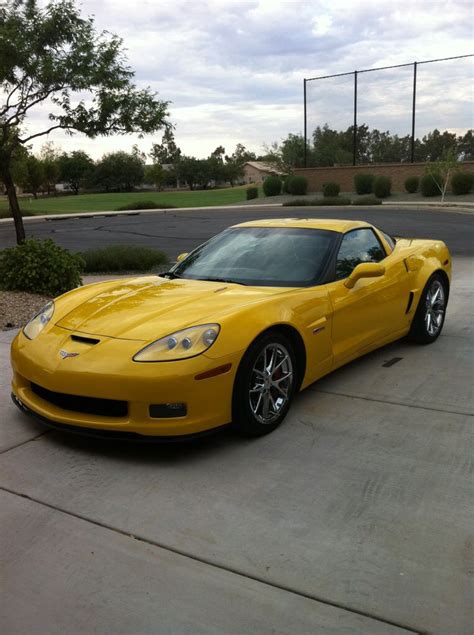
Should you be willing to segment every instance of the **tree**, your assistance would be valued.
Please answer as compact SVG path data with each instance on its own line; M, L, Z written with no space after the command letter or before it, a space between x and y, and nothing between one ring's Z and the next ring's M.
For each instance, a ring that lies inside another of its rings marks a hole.
M181 155L181 150L176 144L171 127L168 127L163 134L161 144L153 144L150 153L153 163L162 165L166 164L175 164L179 159Z
M474 147L473 130L471 129L466 132L464 136L459 136L457 144L458 150L458 158L463 161L474 160Z
M123 151L119 151L113 153L105 154L98 163L95 170L95 180L96 184L102 187L107 191L131 191L135 186L140 185L143 181L145 172L143 160L135 154L129 154Z
M225 148L221 145L220 145L211 153L211 157L215 157L223 162L225 154Z
M92 177L94 172L95 166L93 161L89 155L83 151L72 151L70 154L64 153L59 157L60 179L69 185L76 195L79 193L80 188L84 186Z
M157 190L161 190L162 187L167 178L167 174L163 168L160 164L154 164L150 165L145 165L144 180L145 183L153 185Z
M167 126L167 102L159 101L150 89L138 90L132 81L133 73L124 60L121 39L106 32L97 33L92 18L83 19L73 0L53 0L43 7L35 0L8 0L0 5L0 90L4 95L0 108L0 171L8 195L11 212L14 217L17 241L24 242L25 232L12 175L12 160L18 147L58 129L81 132L88 136L136 133L150 133ZM51 108L49 122L31 132L25 132L24 125L32 110L46 102Z
M44 144L41 150L41 157L44 173L44 184L47 190L48 196L52 190L55 191L55 186L59 179L60 172L59 159L59 152L54 146L53 142L49 142Z
M18 184L27 192L31 192L36 200L37 197L37 193L41 188L45 179L45 174L43 164L39 159L32 155L29 155L27 159L23 170L19 176Z
M441 194L441 202L444 202L445 195L452 172L456 170L459 166L458 162L453 150L447 150L438 161L432 162L426 167L426 172L433 180Z
M450 152L454 154L456 153L456 145L457 139L455 134L447 131L441 132L437 129L435 129L423 137L421 147L419 147L419 155L417 156L417 160L424 161L436 161L441 160Z
M225 156L226 161L232 161L238 164L243 166L246 162L251 161L255 161L256 157L255 153L247 150L243 144L238 143L233 153L229 156Z

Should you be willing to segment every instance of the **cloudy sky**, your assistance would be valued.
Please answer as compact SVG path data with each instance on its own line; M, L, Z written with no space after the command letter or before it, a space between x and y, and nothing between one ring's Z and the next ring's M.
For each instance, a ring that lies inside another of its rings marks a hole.
M239 141L259 153L263 145L303 130L303 78L435 58L473 53L473 5L471 1L361 1L315 0L311 2L295 0L142 0L138 3L127 0L82 0L83 14L94 15L98 30L105 29L121 36L138 86L150 86L162 99L171 101L170 111L177 141L185 154L205 157L221 143L230 153ZM473 64L472 59L420 66L418 73L418 135L436 127L461 132L473 126ZM410 133L412 73L410 69L367 73L359 77L359 122L402 134ZM353 77L313 82L308 85L308 129L327 122L333 127L344 128L352 123ZM119 137L91 140L79 135L70 138L58 132L50 137L63 150L84 149L95 157L117 149L130 149L137 139L133 137ZM152 142L161 139L159 134L138 141L139 147L147 153ZM33 130L48 113L44 110L36 114L29 127Z

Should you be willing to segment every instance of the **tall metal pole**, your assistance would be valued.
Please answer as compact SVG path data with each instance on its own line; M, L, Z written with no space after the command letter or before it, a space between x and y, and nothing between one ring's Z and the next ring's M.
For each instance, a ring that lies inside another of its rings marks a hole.
M412 119L411 142L411 163L414 163L415 151L415 126L416 104L416 95L417 73L417 62L415 61L413 65L413 91L412 114Z
M353 134L353 166L357 165L356 164L357 154L357 80L358 72L356 69L354 72L354 111Z
M307 94L306 87L307 81L308 80L304 79L304 166L306 169L307 165Z

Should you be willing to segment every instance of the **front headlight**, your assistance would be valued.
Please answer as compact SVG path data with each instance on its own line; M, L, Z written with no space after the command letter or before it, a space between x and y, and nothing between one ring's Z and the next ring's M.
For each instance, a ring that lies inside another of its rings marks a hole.
M217 338L221 327L217 324L207 324L193 327L192 327L173 333L156 341L142 349L133 357L133 361L142 362L147 362L170 361L184 359L196 356L210 348Z
M43 330L46 325L51 319L53 315L55 307L54 302L50 301L27 323L23 330L24 335L32 340Z

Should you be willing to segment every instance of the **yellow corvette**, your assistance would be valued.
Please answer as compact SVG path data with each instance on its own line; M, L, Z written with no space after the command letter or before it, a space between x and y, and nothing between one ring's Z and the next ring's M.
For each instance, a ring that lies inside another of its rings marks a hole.
M22 410L58 428L126 438L179 437L194 435L232 422L245 434L255 436L271 432L282 422L296 393L338 367L374 349L407 335L421 344L433 342L441 332L445 317L451 274L451 256L443 241L395 239L365 222L309 219L251 221L231 227L188 254L183 254L173 268L164 274L97 283L78 288L49 303L19 332L12 345L13 400Z

